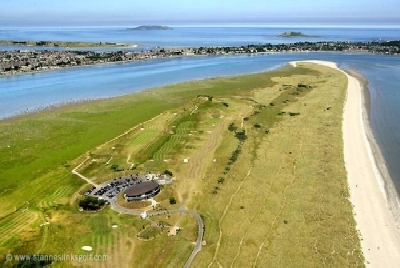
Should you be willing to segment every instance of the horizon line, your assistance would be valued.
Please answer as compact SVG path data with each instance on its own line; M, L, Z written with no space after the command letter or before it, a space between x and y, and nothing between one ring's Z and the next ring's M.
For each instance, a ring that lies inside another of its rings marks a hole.
M234 28L253 28L257 27L268 28L280 28L284 27L297 28L390 28L388 29L396 28L400 28L400 24L364 24L355 25L353 24L297 24L278 24L254 23L248 24L244 23L240 24L234 23L212 23L208 24L200 23L199 24L195 23L172 24L164 23L156 24L158 23L144 23L142 24L116 25L59 25L43 26L39 25L33 26L17 25L11 26L2 26L0 29L11 28L125 28L141 26L146 25L159 25L172 27L179 28L198 28L202 27L207 28L215 28L219 27Z

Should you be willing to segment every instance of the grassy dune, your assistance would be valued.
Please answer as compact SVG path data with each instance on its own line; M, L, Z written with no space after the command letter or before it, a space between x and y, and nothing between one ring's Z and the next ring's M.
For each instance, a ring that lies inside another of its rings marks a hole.
M328 68L306 64L296 68L288 66L273 72L238 77L211 79L178 84L112 99L74 104L7 120L0 121L0 233L8 234L0 238L0 257L9 252L60 254L64 253L83 254L80 249L84 245L94 246L96 254L109 254L113 260L101 266L131 267L133 263L148 266L182 266L191 252L196 236L196 223L190 216L168 215L152 218L153 223L131 216L121 216L107 209L98 213L79 213L74 201L86 186L79 178L71 174L71 170L85 159L89 158L79 171L99 183L120 175L149 170L155 171L172 170L176 178L172 187L163 189L161 206L172 208L181 204L202 214L206 225L205 240L207 244L195 259L194 266L202 267L207 265L260 266L267 264L283 266L350 265L363 264L348 195L342 152L341 120L346 84L344 75ZM179 225L183 231L177 236L167 236L167 229L154 236L160 229L151 226L156 221L166 222L168 226ZM139 233L153 233L153 239L137 239ZM166 200L173 195L179 202L172 207ZM214 97L212 102L197 95L210 95ZM111 171L111 165L118 165L120 172ZM51 225L39 227L46 220ZM304 83L307 87L298 87L298 83ZM119 225L117 229L110 228L114 224Z

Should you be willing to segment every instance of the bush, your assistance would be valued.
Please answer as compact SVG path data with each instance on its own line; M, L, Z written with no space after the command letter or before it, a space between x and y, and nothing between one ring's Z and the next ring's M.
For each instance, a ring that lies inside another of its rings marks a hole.
M114 164L112 165L111 165L110 169L116 172L123 171L124 169L119 168L119 165L115 164Z
M169 203L172 205L176 204L177 202L175 198L176 197L170 197L169 199Z
M223 104L225 107L229 107L228 103L224 102L223 103Z
M92 196L89 196L79 201L79 206L83 208L83 210L88 210L92 211L99 210L104 204L105 206L105 200L101 200L97 198Z
M292 116L297 116L301 114L299 113L297 113L289 112L289 115Z
M245 121L249 121L249 118L248 117L244 117L243 120Z
M235 137L240 141L245 141L247 139L247 135L245 134L245 130L241 131L235 133Z
M166 175L168 175L172 177L173 175L173 173L169 170L165 170L164 173Z
M231 123L228 128L229 131L233 132L237 130L237 127L233 124L235 123Z
M257 128L261 128L261 125L258 123L257 123L253 125L255 126L253 127Z

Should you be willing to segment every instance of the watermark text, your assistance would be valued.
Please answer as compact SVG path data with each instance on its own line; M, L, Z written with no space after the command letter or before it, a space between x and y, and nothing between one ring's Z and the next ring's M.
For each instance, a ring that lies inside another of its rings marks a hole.
M48 263L55 262L103 262L111 260L108 255L81 254L68 254L50 255L44 254L22 255L18 255L6 254L6 261L27 262L50 262Z

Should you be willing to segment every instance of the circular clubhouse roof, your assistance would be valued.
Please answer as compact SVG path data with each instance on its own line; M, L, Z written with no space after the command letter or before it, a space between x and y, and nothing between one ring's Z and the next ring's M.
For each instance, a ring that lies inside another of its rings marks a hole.
M135 185L129 188L125 191L125 194L128 196L140 196L152 191L158 188L159 186L159 184L157 182L153 181L145 181L143 182Z

